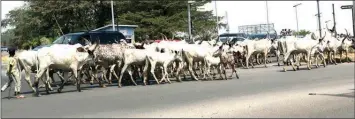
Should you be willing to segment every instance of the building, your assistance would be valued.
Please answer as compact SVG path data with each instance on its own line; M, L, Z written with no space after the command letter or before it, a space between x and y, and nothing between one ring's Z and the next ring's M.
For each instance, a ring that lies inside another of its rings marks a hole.
M135 41L134 32L136 27L137 29L138 25L115 25L115 30L119 30L119 32L120 32L126 37L127 41L127 42L131 42L134 43ZM112 23L111 25L107 25L93 30L91 31L113 31Z

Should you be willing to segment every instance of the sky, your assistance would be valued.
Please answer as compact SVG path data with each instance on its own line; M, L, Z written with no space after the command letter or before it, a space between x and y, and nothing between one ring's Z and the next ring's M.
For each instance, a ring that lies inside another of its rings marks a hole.
M292 6L299 3L303 3L297 7L298 22L299 30L304 29L308 30L313 31L317 29L317 17L315 16L317 13L317 1L268 1L269 23L274 23L275 29L278 33L285 28L296 30L297 29L295 8ZM265 24L267 23L266 1L217 1L217 16L225 16L226 12L228 13L228 20L230 28L230 32L234 33L238 32L238 26L244 25ZM332 4L334 4L335 12L336 16L337 30L339 32L345 32L344 28L346 28L351 35L352 33L352 13L350 9L341 9L340 6L345 5L352 5L352 1L320 1L321 25L323 27L325 27L325 21L332 20L327 24L330 29L333 25L332 8ZM21 1L1 1L1 19L5 18L5 14L6 14L11 10L21 6L25 2ZM206 10L213 10L215 16L215 1L207 4L203 7ZM223 28L218 33L224 33L226 32Z

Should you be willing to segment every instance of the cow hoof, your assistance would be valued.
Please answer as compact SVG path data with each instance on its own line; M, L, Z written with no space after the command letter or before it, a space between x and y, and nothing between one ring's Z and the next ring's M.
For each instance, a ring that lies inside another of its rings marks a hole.
M298 65L296 69L299 70L299 66Z
M58 88L60 89L57 89L57 92L60 93L62 92L62 89Z
M40 93L36 93L32 95L35 97L41 97L41 94Z
M106 85L103 85L100 87L105 88L106 88Z
M284 72L287 72L286 68L283 68Z
M308 67L308 70L311 70L311 67Z

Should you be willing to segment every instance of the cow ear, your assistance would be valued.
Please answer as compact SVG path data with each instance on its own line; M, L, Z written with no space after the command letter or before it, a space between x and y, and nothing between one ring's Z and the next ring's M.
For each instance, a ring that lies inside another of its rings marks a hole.
M77 50L77 52L85 52L85 49L82 47L78 47Z

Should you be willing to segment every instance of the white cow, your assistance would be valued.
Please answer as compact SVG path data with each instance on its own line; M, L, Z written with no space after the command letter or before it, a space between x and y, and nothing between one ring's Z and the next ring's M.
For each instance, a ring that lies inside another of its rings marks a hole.
M36 89L35 93L35 96L40 96L39 92L38 91L38 79L42 77L44 72L46 71L48 72L47 68L58 69L65 71L72 71L76 80L77 85L77 89L80 93L81 91L80 86L80 82L81 82L78 78L78 76L77 71L81 69L83 65L94 58L93 52L94 52L98 45L97 41L95 44L83 46L79 44L72 45L64 44L55 44L49 47L45 50L40 50L39 49L37 58L39 65L39 69L36 75L36 79L35 80L34 85ZM65 82L62 82L62 84L58 90L60 93L63 88Z
M301 39L296 40L288 39L285 42L286 52L284 55L284 62L288 61L286 60L291 60L291 64L293 68L294 71L296 71L293 61L288 57L292 54L297 54L304 53L306 56L307 65L308 69L311 69L310 63L310 59L311 53L315 53L316 52L311 50L316 50L322 53L325 46L325 40L323 40L325 36L321 38L318 40L310 40L311 38L313 39L317 39L315 38L314 37L314 33L311 34L309 34L305 37ZM284 71L286 71L286 65L284 65Z

